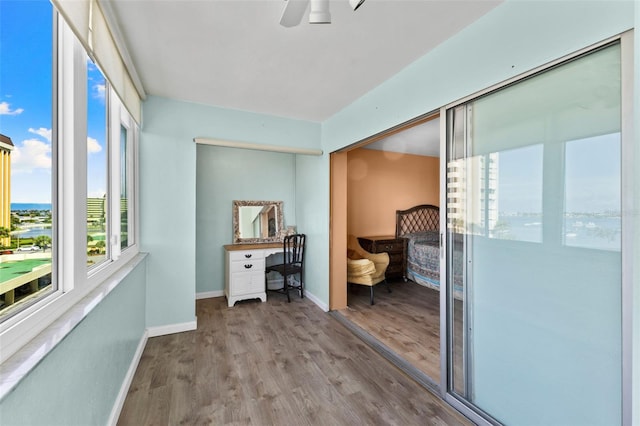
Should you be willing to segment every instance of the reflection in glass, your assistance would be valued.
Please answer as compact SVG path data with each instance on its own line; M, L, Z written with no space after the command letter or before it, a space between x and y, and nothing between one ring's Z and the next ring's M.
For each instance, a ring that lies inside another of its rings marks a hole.
M542 212L543 176L543 148L541 144L530 146L507 150L489 154L493 161L487 173L487 187L485 191L490 192L488 199L489 208L487 210L491 216L489 238L534 242L541 243L543 219Z
M600 136L567 142L565 149L565 199L564 222L564 244L569 246L620 251L621 247L620 177L621 173L621 140L620 133Z
M247 206L239 208L240 238L268 238L276 236L276 206L272 205L264 206Z

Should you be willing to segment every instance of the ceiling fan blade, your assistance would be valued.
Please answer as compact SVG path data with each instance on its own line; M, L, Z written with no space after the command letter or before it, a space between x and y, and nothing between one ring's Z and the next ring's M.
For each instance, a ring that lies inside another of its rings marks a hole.
M288 28L296 26L300 23L309 3L309 0L285 0L285 6L282 12L280 21L280 25Z

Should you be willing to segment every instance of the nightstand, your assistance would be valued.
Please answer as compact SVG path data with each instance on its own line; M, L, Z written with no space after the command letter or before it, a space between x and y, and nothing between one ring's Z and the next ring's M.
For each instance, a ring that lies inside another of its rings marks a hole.
M393 236L369 236L365 237L357 237L362 248L371 253L378 253L385 252L389 254L390 262L385 274L387 279L396 278L402 278L405 282L407 281L406 274L407 248L408 240L404 238L396 238Z

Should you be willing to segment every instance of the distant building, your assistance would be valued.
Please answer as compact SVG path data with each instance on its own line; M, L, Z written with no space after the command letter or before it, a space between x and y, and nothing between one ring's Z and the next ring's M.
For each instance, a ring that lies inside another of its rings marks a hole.
M106 199L106 195L105 197L91 198L87 198L87 225L91 228L101 228L105 225Z
M10 159L11 152L14 148L11 138L0 133L0 226L11 230L11 210L10 206L11 200L11 157ZM10 240L9 236L4 238L0 238L0 246L10 246Z
M497 224L499 212L498 205L498 166L499 162L498 153L490 153L469 158L450 161L447 166L447 176L449 188L447 195L447 208L449 220L448 228L458 233L469 233L488 236L490 232Z

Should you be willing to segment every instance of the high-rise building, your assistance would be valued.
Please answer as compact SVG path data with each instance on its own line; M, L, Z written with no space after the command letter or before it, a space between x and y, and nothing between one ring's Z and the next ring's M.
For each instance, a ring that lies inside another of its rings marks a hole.
M10 137L0 134L0 227L11 229L11 209L10 205L11 201L11 160L10 156L14 146ZM10 237L0 237L0 246L10 246Z

